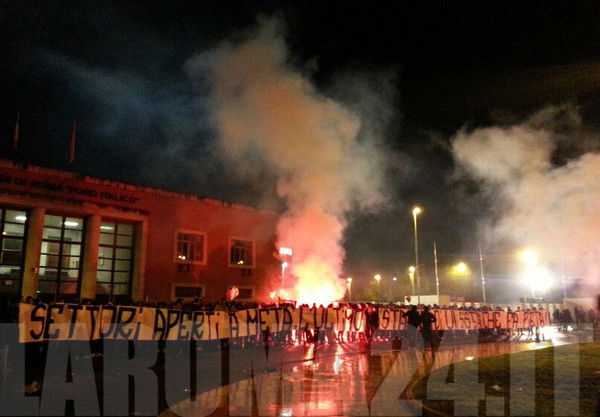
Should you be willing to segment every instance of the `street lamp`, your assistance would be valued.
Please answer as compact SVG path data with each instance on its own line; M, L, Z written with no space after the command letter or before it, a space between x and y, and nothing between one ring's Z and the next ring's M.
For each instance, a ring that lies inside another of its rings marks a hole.
M376 274L374 277L377 283L377 296L379 299L380 295L380 284L381 276L380 274Z
M351 289L352 279L353 278L349 277L347 279L348 300L351 301Z
M454 268L457 274L462 275L464 275L468 270L468 266L463 262L459 262Z
M418 248L418 244L417 221L417 216L421 213L421 209L418 207L414 207L412 211L414 222L414 233L415 255L415 263L417 283L417 304L420 304L420 278L419 267Z

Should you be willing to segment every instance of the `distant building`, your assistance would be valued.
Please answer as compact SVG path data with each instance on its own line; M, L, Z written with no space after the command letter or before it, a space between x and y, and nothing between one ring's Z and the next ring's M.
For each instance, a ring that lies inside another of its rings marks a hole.
M219 300L233 284L241 290L238 299L246 301L266 300L279 282L279 262L276 257L275 238L277 214L234 204L151 188L98 179L76 174L0 161L0 296L37 296L47 301L62 299L72 301L88 298L103 301L145 300L166 301L204 297L208 300Z

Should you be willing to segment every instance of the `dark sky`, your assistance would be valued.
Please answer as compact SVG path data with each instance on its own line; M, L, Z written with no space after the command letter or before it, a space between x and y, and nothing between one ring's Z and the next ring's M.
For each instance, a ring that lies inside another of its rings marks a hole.
M596 126L600 111L600 3L592 1L564 2L453 1L433 2L364 2L358 6L348 2L330 2L122 1L7 1L0 3L0 140L1 157L122 181L154 186L253 205L259 203L256 196L275 183L266 175L262 183L246 184L228 174L226 165L210 153L214 136L197 95L182 67L195 54L214 47L221 40L234 38L255 24L258 15L277 16L285 22L293 66L306 73L326 96L341 73L386 71L395 74L393 116L386 129L386 147L408 161L401 167L391 168L390 206L374 215L354 214L346 234L347 270L355 275L375 270L394 275L412 263L413 245L411 206L417 203L425 207L420 226L424 262L431 265L431 243L437 240L442 259L449 261L474 255L479 241L478 223L491 210L475 183L451 180L454 164L448 146L454 133L463 126L475 127L518 120L548 104L575 103L588 124ZM68 164L68 141L73 117L78 124L76 161ZM16 113L20 111L20 142L17 154L11 150Z

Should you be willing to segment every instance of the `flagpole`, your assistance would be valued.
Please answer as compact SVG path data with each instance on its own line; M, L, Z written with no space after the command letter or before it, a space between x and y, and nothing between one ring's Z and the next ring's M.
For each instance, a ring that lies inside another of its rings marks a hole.
M18 146L19 132L19 128L20 110L17 114L17 116L15 124L13 142L13 150L16 151L17 151Z
M482 255L481 244L479 244L479 253L480 269L482 286L483 300L484 304L486 304L486 300L485 283L484 273L483 266L483 260Z
M76 122L74 118L73 120L70 144L69 163L72 163L74 159L75 151L76 130Z
M438 299L438 304L440 300L439 299L440 294L439 289L439 282L438 269L437 252L436 243L434 240L434 259L435 271L436 287L436 291Z

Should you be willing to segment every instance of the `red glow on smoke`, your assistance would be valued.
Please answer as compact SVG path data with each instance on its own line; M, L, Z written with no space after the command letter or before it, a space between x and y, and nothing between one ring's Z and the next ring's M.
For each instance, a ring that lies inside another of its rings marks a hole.
M340 282L335 272L329 264L313 256L308 259L300 265L294 268L294 273L298 278L298 283L295 287L295 290L298 303L303 304L305 303L311 305L314 303L318 306L321 305L325 306L343 297L345 289L344 285Z

